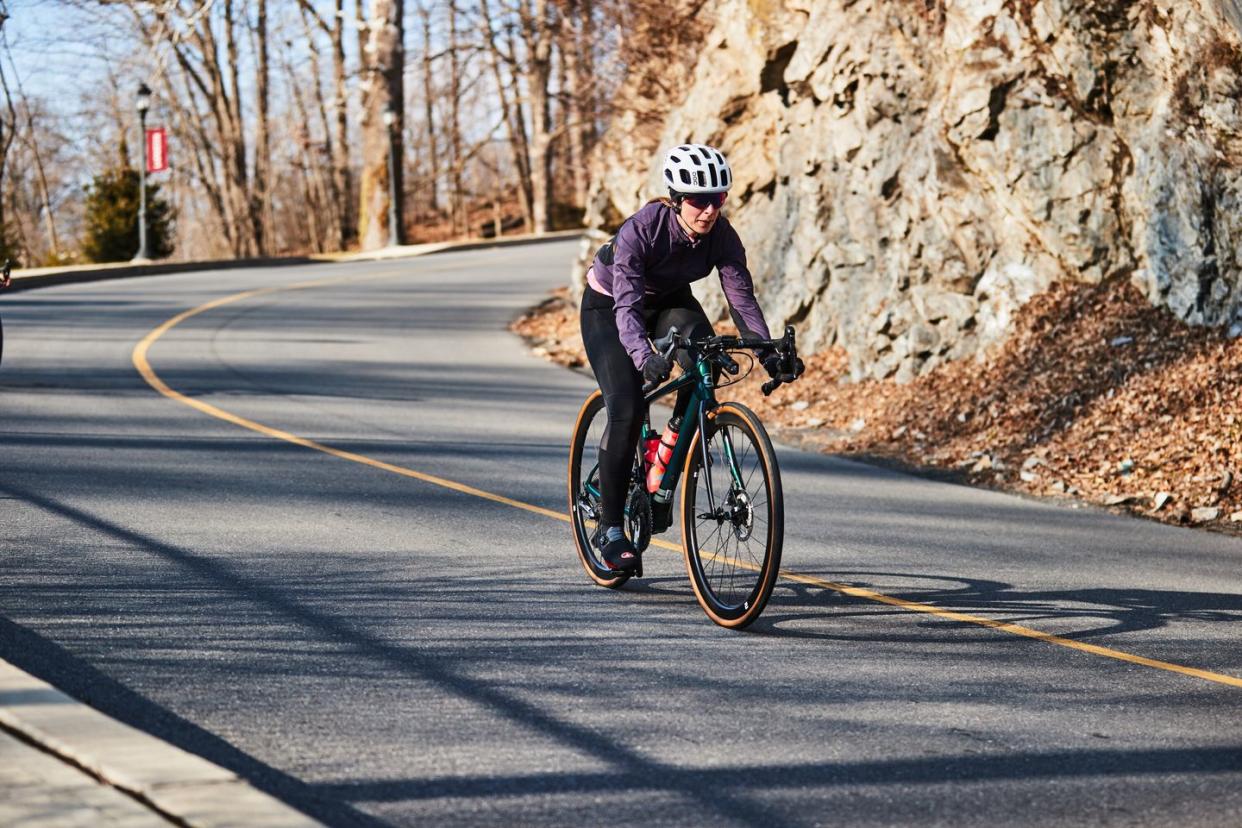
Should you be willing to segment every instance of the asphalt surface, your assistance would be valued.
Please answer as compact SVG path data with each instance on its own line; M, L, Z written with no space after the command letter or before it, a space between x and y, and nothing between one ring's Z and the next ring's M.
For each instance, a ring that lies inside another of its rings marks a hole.
M559 243L386 262L195 273L51 288L0 298L5 340L0 377L0 656L109 714L219 764L330 825L1160 825L1242 824L1242 687L842 594L820 585L780 581L764 616L743 634L714 627L696 605L678 555L653 549L644 579L615 592L590 585L577 562L566 522L256 433L157 394L132 365L134 346L174 314L245 290L320 283L254 295L193 315L152 342L150 366L175 391L268 428L563 513L566 439L591 379L533 358L505 328L509 320L565 279L576 245ZM833 458L779 449L786 499L788 570L1224 677L1242 678L1242 541L926 480Z

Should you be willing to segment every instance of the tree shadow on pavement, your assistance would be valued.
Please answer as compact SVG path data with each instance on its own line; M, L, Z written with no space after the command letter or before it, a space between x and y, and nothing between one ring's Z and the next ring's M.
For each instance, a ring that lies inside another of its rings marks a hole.
M237 596L301 630L319 646L331 646L352 659L380 663L385 669L487 710L490 714L568 748L622 779L664 780L674 766L654 758L616 738L606 729L583 724L544 708L502 683L480 679L471 673L478 660L461 655L457 642L444 642L449 652L440 652L438 640L417 645L390 640L358 623L356 617L332 613L301 597L285 582L276 583L246 574L238 566L144 535L64 502L1 482L0 493L18 498L162 562L172 564L186 582L198 581L214 592ZM236 772L261 789L311 814L340 825L378 825L372 818L359 814L343 802L328 802L319 790L242 752L223 739L171 713L42 638L7 620L0 627L0 651L18 666L116 718ZM674 793L694 801L706 820L760 826L779 824L779 815L764 804L744 794L709 786L672 789Z
M1179 620L1231 623L1242 622L1242 594L1099 587L1058 590L1024 590L997 580L910 573L867 571L814 572L799 570L800 574L812 575L833 583L870 590L892 598L1018 625L1032 625L1051 620L1058 622L1055 634L1066 639L1091 640L1128 632L1157 629ZM820 636L780 628L782 622L803 618L802 610L831 610L834 617L874 613L875 601L848 595L826 587L781 581L756 628L782 634ZM946 629L969 626L969 622L940 619ZM909 614L909 610L888 606L889 612ZM1079 629L1064 630L1067 620Z

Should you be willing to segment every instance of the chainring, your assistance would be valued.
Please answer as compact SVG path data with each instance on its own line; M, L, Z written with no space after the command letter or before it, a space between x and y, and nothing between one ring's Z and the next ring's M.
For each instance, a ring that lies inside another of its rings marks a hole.
M635 484L630 489L625 508L625 527L630 540L640 554L646 549L651 541L653 520L651 503L649 495L642 485Z

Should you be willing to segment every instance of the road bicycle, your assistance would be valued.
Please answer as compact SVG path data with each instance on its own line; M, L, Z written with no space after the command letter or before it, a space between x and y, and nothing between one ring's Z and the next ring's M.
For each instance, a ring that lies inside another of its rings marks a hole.
M783 538L784 511L780 472L771 441L759 417L742 403L716 400L717 376L740 374L734 354L777 351L789 367L797 361L794 329L787 326L783 338L767 340L745 339L734 336L711 336L691 341L674 330L652 345L667 356L684 348L695 368L663 384L653 382L643 388L645 415L626 500L624 532L641 554L653 537L672 526L673 494L679 482L682 549L693 590L702 609L717 625L740 630L757 619L769 598L779 571ZM568 481L569 506L577 554L588 576L597 584L614 589L642 574L641 565L633 571L614 571L607 566L592 539L602 510L598 477L598 450L607 419L601 392L597 390L582 404L571 439ZM650 425L650 404L688 386L693 389L677 440L656 491L648 492L645 447L657 434ZM788 374L763 384L764 396L797 376Z
M0 290L8 288L11 283L11 260L6 259L0 271ZM0 362L2 362L3 350L3 329L2 320L0 320Z

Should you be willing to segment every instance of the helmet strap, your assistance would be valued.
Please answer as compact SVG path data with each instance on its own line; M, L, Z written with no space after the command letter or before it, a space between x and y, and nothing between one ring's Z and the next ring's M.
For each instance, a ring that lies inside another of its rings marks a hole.
M678 224L681 230L692 240L700 238L699 234L691 228L683 217L682 212L684 197L679 194L674 201L674 213Z

